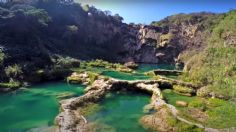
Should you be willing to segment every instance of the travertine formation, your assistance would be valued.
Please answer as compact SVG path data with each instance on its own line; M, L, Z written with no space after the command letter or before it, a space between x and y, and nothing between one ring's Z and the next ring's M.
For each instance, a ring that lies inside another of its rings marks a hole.
M85 89L86 93L82 96L64 100L60 102L61 106L61 113L57 116L56 121L59 127L59 132L86 132L91 130L91 127L96 127L92 122L88 122L85 117L81 114L80 110L88 106L88 104L95 103L104 99L107 93L115 91L125 91L142 92L149 93L151 96L152 94L150 103L145 107L145 111L149 112L153 110L158 111L151 115L144 116L140 121L143 126L148 128L156 127L158 126L158 129L175 130L175 128L166 124L162 121L169 117L173 118L177 118L178 111L176 110L174 106L167 104L163 99L161 91L159 87L166 83L172 83L164 80L141 80L131 81L119 80L110 78L106 78L101 76L96 80L95 80L91 86L89 86ZM152 119L154 119L158 123L152 124ZM168 84L171 85L173 84Z

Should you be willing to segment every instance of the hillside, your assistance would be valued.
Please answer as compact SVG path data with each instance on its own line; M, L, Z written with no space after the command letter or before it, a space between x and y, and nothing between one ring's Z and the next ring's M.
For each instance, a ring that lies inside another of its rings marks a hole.
M119 130L148 131L204 131L210 132L235 131L236 121L236 20L236 9L222 14L206 12L183 14L175 14L158 21L154 21L148 25L123 22L123 18L118 14L113 14L109 11L102 11L93 6L77 4L72 0L0 0L0 94L4 93L0 100L3 107L0 114L2 118L9 115L9 120L5 122L0 122L3 127L0 130L5 131L10 129L15 130L11 125L17 123L16 128L23 131L30 129L38 131L42 124L48 124L41 129L57 129L61 131L86 131L94 128L99 129ZM89 119L88 124L86 115L90 115L91 119L97 116L100 121L101 117L105 122L98 122ZM29 109L29 117L18 116L18 111L24 113ZM123 118L125 114L128 125L122 121L117 124L117 118ZM131 101L129 97L134 97L134 93L138 93L135 100ZM110 101L104 108L103 100ZM120 107L119 103L123 101L125 105ZM110 99L116 96L121 97L114 100ZM35 119L40 125L33 124ZM57 104L61 105L59 113ZM127 113L121 113L128 108ZM45 115L44 121L40 115ZM57 83L58 80L64 80L63 82ZM17 125L18 117L21 122ZM54 112L46 112L50 109ZM50 80L53 83L47 84ZM35 114L36 109L39 113ZM110 122L114 123L112 127ZM30 121L26 123L22 121Z
M142 25L126 24L122 22L123 18L117 14L113 15L108 11L100 11L94 7L90 7L86 5L82 6L72 1L55 0L51 1L38 0L32 1L13 1L12 2L2 3L0 9L1 19L0 44L4 58L2 55L2 71L7 67L17 65L25 73L29 74L40 69L51 69L60 60L73 58L82 60L97 59L102 59L114 62L124 62L131 61L147 63L162 63L173 64L178 62L178 57L180 53L193 49L197 51L203 49L206 41L206 37L209 33L208 30L212 24L217 22L217 19L220 15L209 13L182 14L171 16L159 22L155 22L151 25ZM3 75L2 79L7 81Z
M236 41L235 33L236 33L235 29L236 25L235 23L236 19L236 11L231 11L223 16L221 21L214 28L207 42L207 47L202 51L189 58L186 63L185 70L188 71L183 77L186 81L190 81L202 84L207 85L206 89L213 91L221 95L226 96L230 98L232 97L236 97L235 88L235 77L236 73L235 71L236 49L235 45Z

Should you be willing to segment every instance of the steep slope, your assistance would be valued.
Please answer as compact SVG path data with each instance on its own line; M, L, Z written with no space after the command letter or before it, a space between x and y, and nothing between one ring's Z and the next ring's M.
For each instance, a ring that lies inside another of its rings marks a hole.
M4 56L1 61L2 65L1 67L2 75L1 80L9 80L9 77L5 78L7 68L14 72L14 70L19 69L20 73L27 73L28 75L40 69L52 69L63 61L64 63L73 58L85 60L92 59L102 59L114 62L122 62L131 61L147 63L161 63L174 64L177 62L185 61L186 56L179 56L186 52L188 56L190 51L195 53L201 50L205 47L206 37L210 34L212 26L222 17L220 15L209 13L181 14L168 17L159 22L155 22L151 25L144 25L126 24L122 22L123 18L117 14L113 15L108 11L101 11L93 7L83 6L70 0L25 0L21 1L15 0L11 0L7 2L0 3L0 43L1 51ZM18 75L17 79L22 78Z
M228 98L236 97L236 89L235 85L236 69L235 71L236 65L235 66L236 58L236 30L236 11L232 11L223 16L222 20L214 27L213 31L208 40L208 44L206 49L191 57L186 63L185 69L187 73L183 78L189 81L205 85L209 92L213 92L219 95L222 95Z
M201 50L205 47L206 43L206 36L210 34L211 25L217 22L221 15L218 15L210 13L206 13L202 12L204 13L182 14L174 15L166 18L158 22L153 22L150 26L138 25L132 25L129 31L132 35L137 37L130 37L129 41L124 44L125 48L128 53L127 55L133 58L136 62L157 63L164 63L173 64L177 62L180 58L179 57L180 54L185 52L194 50L197 51Z

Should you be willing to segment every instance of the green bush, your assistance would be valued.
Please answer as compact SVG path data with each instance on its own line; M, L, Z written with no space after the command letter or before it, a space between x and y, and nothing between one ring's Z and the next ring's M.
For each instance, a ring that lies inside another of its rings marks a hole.
M90 11L89 10L89 5L85 4L87 5L82 6L82 9L86 12Z
M54 64L55 64L55 67L62 68L75 68L80 67L80 61L76 59L70 57L56 56L56 57L52 59Z
M91 84L96 80L97 80L97 79L99 76L99 74L90 72L88 72L90 82L88 83Z
M188 93L192 94L194 92L193 89L186 87L178 85L174 85L173 88L176 92L183 93Z
M30 17L34 17L38 19L37 20L39 23L40 24L44 26L45 26L49 25L47 23L51 21L51 17L49 17L46 11L42 9L34 9L36 8L28 10L25 12L24 13L24 14Z
M23 73L22 70L21 66L17 64L16 64L12 66L8 66L5 68L5 72L7 76L7 77L12 78L17 78Z

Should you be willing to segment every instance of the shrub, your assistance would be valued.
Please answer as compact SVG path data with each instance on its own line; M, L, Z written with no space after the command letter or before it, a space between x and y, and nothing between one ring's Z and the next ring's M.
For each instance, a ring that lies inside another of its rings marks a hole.
M195 91L193 89L186 87L178 85L174 85L173 88L174 90L180 93L189 93L191 94Z
M22 70L21 66L17 65L19 64L14 64L16 65L6 67L5 70L5 74L6 72L7 77L13 78L17 78L23 73Z
M90 72L88 72L90 82L88 83L91 84L99 77L99 74Z
M56 66L54 67L65 68L73 68L80 67L80 61L76 59L70 57L66 57L58 56L54 58L53 61L54 62Z
M85 4L87 5L82 6L82 9L86 12L90 11L89 10L89 5Z
M0 83L0 88L19 88L21 85L21 83L17 81L15 81L11 79L9 82L10 83Z

